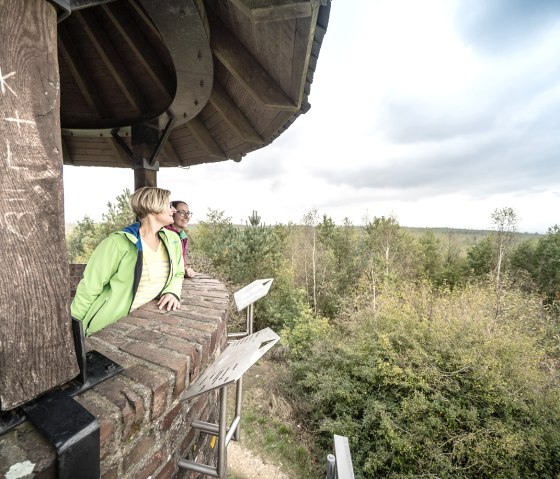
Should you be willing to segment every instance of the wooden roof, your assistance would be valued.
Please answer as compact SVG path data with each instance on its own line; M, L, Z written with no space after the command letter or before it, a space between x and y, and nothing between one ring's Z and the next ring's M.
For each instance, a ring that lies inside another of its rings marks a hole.
M154 126L160 139L157 158L160 167L187 166L230 159L238 161L247 153L269 144L309 108L308 95L330 11L330 0L73 0L80 5L58 23L58 44L61 90L61 120L64 164L83 166L132 167L131 125L142 123Z

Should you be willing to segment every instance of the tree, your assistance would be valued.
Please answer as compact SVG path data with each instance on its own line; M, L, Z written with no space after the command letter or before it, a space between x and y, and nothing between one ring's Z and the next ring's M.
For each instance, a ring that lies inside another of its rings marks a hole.
M471 247L467 252L467 266L470 273L477 277L482 277L491 273L494 267L494 247L492 239L489 235Z
M496 265L495 269L496 279L496 285L499 286L500 282L500 275L505 261L513 240L514 235L517 230L518 216L514 209L510 207L496 208L491 215L492 222L495 230L494 238L496 251Z
M67 239L67 249L70 263L86 263L97 244L96 239L97 238L96 225L90 217L86 215L82 220L77 222L76 226L72 230Z
M538 285L541 291L546 294L550 301L556 300L560 300L560 227L556 225L553 227L549 228L545 237L539 240L535 252L535 258L537 262L536 279Z
M100 232L102 239L111 233L119 230L133 223L136 219L131 209L129 201L131 194L130 189L125 189L121 194L117 196L115 204L108 202L107 205L108 211L101 216L103 220L101 224Z
M419 240L420 250L420 263L421 273L433 283L431 284L438 284L441 275L443 267L441 251L441 241L437 239L432 231L428 231L421 236Z

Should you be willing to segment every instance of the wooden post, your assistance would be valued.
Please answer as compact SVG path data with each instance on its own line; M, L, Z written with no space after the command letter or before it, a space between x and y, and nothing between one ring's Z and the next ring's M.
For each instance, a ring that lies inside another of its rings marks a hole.
M64 225L60 115L60 88L57 53L57 17L55 8L45 0L0 0L2 5L0 19L0 312L0 410L10 410L73 378L78 374L69 313L69 278Z
M133 164L135 180L135 190L145 186L157 186L157 171L159 168L159 163L156 159L151 165L150 160L159 138L159 129L157 120L155 121L131 126L131 137L133 156Z

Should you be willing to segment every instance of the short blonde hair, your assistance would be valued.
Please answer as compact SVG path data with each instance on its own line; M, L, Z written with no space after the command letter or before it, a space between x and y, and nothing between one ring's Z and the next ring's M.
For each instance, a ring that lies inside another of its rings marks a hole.
M138 219L143 219L149 214L158 214L162 212L171 205L169 202L171 194L170 190L154 187L142 187L135 191L130 197L129 202L132 210Z

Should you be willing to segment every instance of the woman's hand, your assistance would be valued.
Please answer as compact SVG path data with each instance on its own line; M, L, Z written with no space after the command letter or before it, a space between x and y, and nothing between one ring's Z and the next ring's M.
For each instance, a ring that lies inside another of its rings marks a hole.
M157 305L160 310L165 309L168 311L175 311L176 309L180 309L180 302L172 293L169 293L162 295L157 304Z
M196 274L196 273L192 268L188 267L187 266L185 273L185 277L190 278L194 277Z

